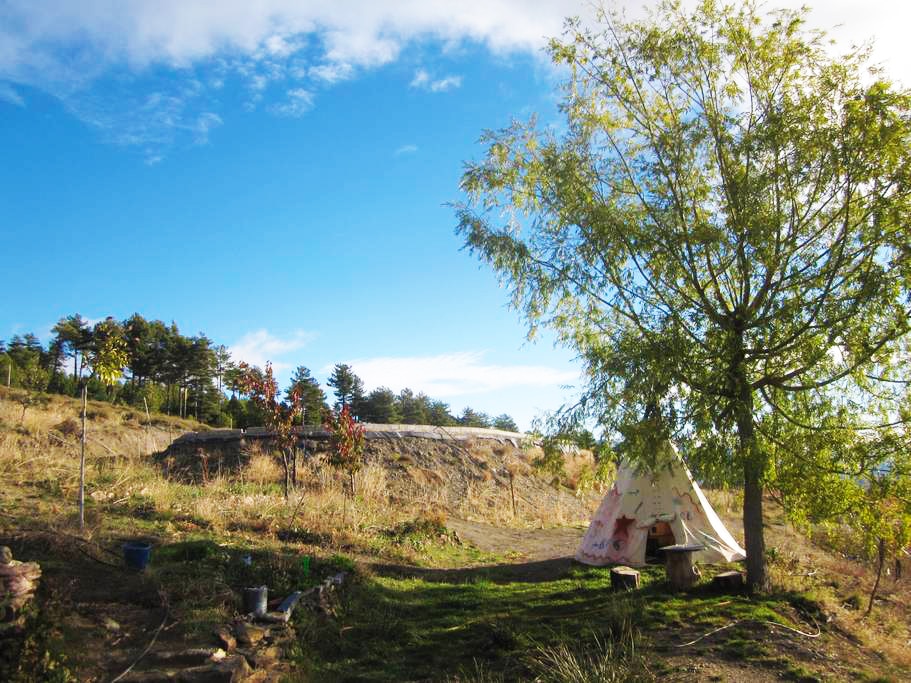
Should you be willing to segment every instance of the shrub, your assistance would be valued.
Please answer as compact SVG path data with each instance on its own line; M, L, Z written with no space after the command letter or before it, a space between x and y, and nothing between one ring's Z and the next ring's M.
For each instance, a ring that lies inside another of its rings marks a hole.
M81 429L79 424L74 418L66 418L55 426L56 431L67 437L75 436L81 433Z

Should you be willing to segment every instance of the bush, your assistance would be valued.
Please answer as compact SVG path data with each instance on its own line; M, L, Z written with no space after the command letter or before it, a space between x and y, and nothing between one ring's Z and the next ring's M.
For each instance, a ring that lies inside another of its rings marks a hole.
M55 426L56 431L60 432L65 437L77 436L82 432L79 424L74 418L66 418Z

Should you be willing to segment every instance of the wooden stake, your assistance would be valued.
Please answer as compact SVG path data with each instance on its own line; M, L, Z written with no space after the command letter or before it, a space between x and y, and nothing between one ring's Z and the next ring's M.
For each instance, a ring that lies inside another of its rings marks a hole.
M85 525L84 512L85 500L85 460L86 438L87 389L87 382L82 387L82 427L81 442L80 465L79 502L79 522L80 530L83 530Z

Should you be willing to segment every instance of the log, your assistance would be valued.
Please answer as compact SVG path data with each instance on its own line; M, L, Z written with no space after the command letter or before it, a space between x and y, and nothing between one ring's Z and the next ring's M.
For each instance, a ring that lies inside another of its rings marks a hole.
M672 588L676 590L685 590L693 586L701 575L693 562L693 553L705 549L699 545L675 545L661 548L665 554L667 578Z
M728 571L719 573L712 578L711 585L713 588L721 591L738 591L742 589L744 585L744 577L742 573L738 571Z
M618 566L611 569L610 573L611 585L613 590L622 589L629 590L639 588L640 582L640 572L629 567L625 566Z

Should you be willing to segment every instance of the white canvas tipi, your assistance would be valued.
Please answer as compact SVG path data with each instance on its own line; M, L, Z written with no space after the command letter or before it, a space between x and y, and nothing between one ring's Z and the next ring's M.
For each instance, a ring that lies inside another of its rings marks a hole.
M694 554L694 560L705 563L740 560L745 558L745 552L724 526L677 453L674 449L670 463L659 467L656 472L639 471L627 464L621 465L616 481L596 512L576 554L577 561L592 565L622 564L636 566L645 564L647 546L651 538L652 545L693 544L703 545L705 549Z

